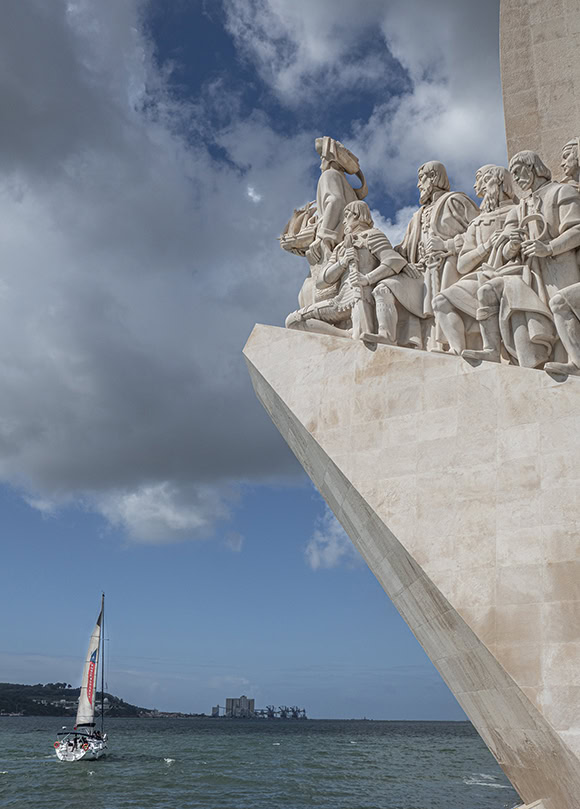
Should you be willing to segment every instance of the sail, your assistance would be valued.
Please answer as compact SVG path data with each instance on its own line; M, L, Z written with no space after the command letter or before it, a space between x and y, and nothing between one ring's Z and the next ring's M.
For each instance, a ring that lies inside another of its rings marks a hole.
M91 636L83 673L76 719L76 726L87 725L94 725L95 703L101 632L101 628L103 612L103 602L95 627Z

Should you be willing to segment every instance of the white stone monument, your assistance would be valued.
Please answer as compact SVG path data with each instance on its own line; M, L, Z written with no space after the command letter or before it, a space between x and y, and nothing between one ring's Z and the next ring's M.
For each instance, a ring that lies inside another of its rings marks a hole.
M576 105L571 49L580 15L578 0L502 0L502 66L508 138L513 153L509 169L483 164L474 183L482 202L480 213L462 192L451 191L443 165L434 160L419 167L420 205L402 244L393 248L372 224L366 204L336 197L343 219L343 232L335 221L332 236L313 249L309 273L311 297L287 320L287 329L256 325L244 350L255 391L266 410L416 636L526 804L537 809L578 809L580 803L580 275L579 124L558 116L564 87L569 105ZM321 233L320 212L310 206L297 212L291 236L304 257ZM556 45L570 59L547 72L542 66L563 19L568 26ZM562 153L561 182L552 181L550 168L533 149L547 148L552 167ZM512 25L519 29L518 60L506 52ZM534 64L534 80L525 87L519 70ZM556 132L545 112L552 103L561 126ZM525 111L529 100L530 118L518 124L515 108ZM523 197L516 200L510 170ZM532 104L535 97L542 99L540 114Z

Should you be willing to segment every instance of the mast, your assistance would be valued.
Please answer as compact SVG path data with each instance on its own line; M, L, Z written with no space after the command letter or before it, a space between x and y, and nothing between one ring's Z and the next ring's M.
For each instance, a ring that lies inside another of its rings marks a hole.
M104 735L104 686L105 680L104 676L105 672L105 654L104 656L105 648L104 623L104 599L105 595L103 591L102 596L101 616L102 614L101 637L101 734Z

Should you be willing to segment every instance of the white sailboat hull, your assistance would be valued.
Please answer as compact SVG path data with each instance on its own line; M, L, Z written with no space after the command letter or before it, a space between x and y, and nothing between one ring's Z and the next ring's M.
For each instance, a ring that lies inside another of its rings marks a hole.
M59 760L68 762L86 760L96 760L106 755L107 751L107 742L102 740L92 740L86 742L82 745L73 746L67 742L60 743L58 747L55 746L56 755Z

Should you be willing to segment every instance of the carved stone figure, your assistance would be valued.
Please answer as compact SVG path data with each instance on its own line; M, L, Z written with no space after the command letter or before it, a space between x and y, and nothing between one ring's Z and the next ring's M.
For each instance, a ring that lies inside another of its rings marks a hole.
M561 182L569 184L577 190L580 190L580 173L579 152L580 138L573 138L565 144L562 150L562 155L561 166L564 172L564 176Z
M568 355L568 362L551 361L544 364L544 370L554 373L580 375L580 282L563 289L552 297L548 303L553 314L558 335Z
M306 256L311 267L318 268L327 262L333 250L343 237L342 223L345 206L351 202L364 199L368 192L366 181L360 168L358 158L338 141L326 136L315 140L316 150L321 158L321 175L318 182L315 209L314 201L295 211L280 238L281 248L300 256ZM325 291L316 290L312 270L303 285L299 297L299 304L302 308L325 298ZM362 185L355 190L346 178L346 174L355 174L359 179Z
M501 340L511 359L524 367L541 367L551 356L557 337L548 301L557 291L580 281L580 274L575 253L580 244L580 194L571 186L551 181L551 172L535 152L524 151L515 155L510 162L510 171L525 196L507 216L505 227L496 244L499 267L494 277L485 282L477 291L479 306L477 312L483 339L483 350L464 350L464 358L500 361Z
M405 259L408 264L404 271L378 284L374 291L378 325L378 334L382 341L417 348L426 348L426 321L433 316L432 299L440 290L447 287L459 278L457 271L457 256L462 246L465 232L469 224L478 214L477 206L462 192L452 192L445 167L439 161L430 161L418 168L418 184L421 207L412 218L402 242L396 249Z
M343 214L345 206L350 202L363 199L367 196L368 188L357 157L338 141L330 137L316 138L315 144L316 150L321 158L321 175L318 182L316 203L318 214L318 221L314 240L307 254L311 264L316 264L328 257L336 245L342 241L343 231ZM346 178L346 174L354 174L361 180L361 186L354 190Z
M457 271L463 278L439 293L433 300L433 307L440 327L453 353L460 355L469 343L473 349L481 345L480 329L476 316L478 306L477 289L495 273L486 262L495 263L494 247L497 242L499 233L503 230L507 216L517 202L511 175L503 166L486 165L477 170L474 188L478 196L483 198L480 208L481 213L469 224L457 262Z
M287 328L355 338L366 338L367 334L375 331L374 312L374 303L371 290L373 285L386 276L399 272L406 262L393 248L384 233L375 227L367 204L361 201L350 202L345 208L343 217L344 239L333 251L327 263L313 274L317 289L332 292L326 298L304 307L289 315L286 321Z

